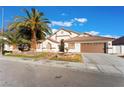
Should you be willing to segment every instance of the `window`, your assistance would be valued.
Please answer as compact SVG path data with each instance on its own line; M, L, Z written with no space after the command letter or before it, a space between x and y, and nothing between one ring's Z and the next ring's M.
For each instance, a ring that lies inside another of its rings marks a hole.
M75 47L75 43L69 43L68 46L69 49L74 49Z
M51 49L52 47L51 43L48 42L47 47L46 45L47 49Z
M62 34L65 32L61 31L61 35Z

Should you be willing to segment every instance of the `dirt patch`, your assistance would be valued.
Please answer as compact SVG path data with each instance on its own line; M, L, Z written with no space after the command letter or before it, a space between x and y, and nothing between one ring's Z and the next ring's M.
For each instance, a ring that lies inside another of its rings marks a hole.
M82 62L82 59L81 54L77 54L67 53L60 54L62 53L58 54L60 53L57 54L50 58L50 60L56 60L63 61L76 62Z
M24 59L32 59L36 61L37 60L45 59L52 60L64 61L75 62L82 62L82 58L81 54L69 53L62 53L64 52L60 53L48 52L36 52L35 54L30 52L31 53L27 52L29 53L24 52L26 53L11 54L13 53L9 54L6 54L6 56L19 57L23 58Z

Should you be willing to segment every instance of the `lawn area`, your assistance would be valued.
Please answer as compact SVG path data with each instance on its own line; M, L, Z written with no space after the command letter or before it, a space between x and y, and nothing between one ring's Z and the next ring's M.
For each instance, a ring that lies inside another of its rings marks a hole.
M33 54L26 54L22 53L18 54L14 54L10 53L5 55L6 56L18 57L23 58L32 58L34 61L42 59L56 60L61 61L77 62L82 62L82 59L81 54L77 54L67 53L60 53L46 52L41 52L37 53L32 55Z

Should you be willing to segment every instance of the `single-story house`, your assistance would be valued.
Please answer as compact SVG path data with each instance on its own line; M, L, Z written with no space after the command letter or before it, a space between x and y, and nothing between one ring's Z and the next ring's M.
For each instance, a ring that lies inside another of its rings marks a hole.
M47 39L40 41L37 42L37 47L36 51L39 52L59 52L59 47L61 40L64 40L65 46L65 51L71 52L82 53L113 53L113 50L112 41L115 39L111 38L99 36L95 36L87 33L80 34L74 31L68 30L62 28L60 29L47 38ZM12 50L12 46L10 45L5 45L4 50L5 50L11 51ZM122 41L124 41L123 39Z
M44 41L38 43L37 51L39 52L44 51L54 52L58 52L59 50L59 48L60 42L63 38L65 43L65 48L68 49L68 52L76 52L81 53L79 52L88 53L112 53L112 41L115 39L111 38L104 37L98 36L94 36L90 34L86 33L80 34L76 32L69 30L67 30L62 28L60 29L52 35L49 37Z
M63 39L65 40L69 39L73 39L71 38L81 35L78 33L70 30L66 30L62 28L60 29L54 33L52 33L54 34L50 36L45 40L43 41L38 43L37 51L39 52L43 51L48 52L48 51L51 52L58 52L59 50L60 41Z
M124 55L124 36L123 36L119 38L114 40L112 43L113 45L113 52L112 50L113 54L115 54Z
M88 53L112 53L112 44L113 38L103 37L99 36L87 35L83 34L85 35L81 35L71 39L67 40L65 40L66 46L66 48L67 46L69 50L67 51L71 52L75 52Z

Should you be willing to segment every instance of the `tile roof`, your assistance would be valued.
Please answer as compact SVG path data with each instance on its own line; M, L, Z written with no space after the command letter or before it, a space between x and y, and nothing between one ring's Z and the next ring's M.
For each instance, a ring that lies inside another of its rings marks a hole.
M98 36L79 36L75 37L71 39L65 40L65 42L80 42L93 41L113 41L115 39L113 38L104 37Z

